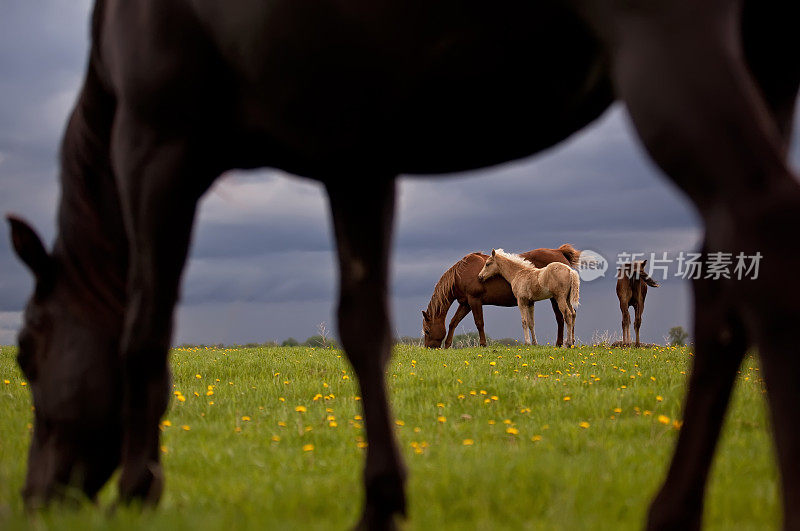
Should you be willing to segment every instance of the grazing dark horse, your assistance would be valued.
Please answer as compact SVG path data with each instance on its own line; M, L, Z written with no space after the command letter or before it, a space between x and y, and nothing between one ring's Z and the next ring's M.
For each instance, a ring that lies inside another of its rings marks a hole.
M636 337L635 347L640 347L640 330L647 291L647 286L659 287L658 283L650 277L644 269L647 261L643 260L625 264L617 270L617 276L616 293L619 300L622 317L622 330L623 334L622 345L631 345L630 330L630 320L629 307L633 307L635 315L634 326Z
M366 492L361 524L370 529L388 528L405 509L404 470L393 431L383 373L393 345L388 302L388 267L397 174L449 172L486 166L533 154L554 145L597 118L616 99L623 101L649 154L696 206L706 227L703 252L762 253L760 274L756 280L696 280L695 287L695 357L682 428L670 471L648 514L650 528L698 528L707 474L737 368L750 344L758 347L767 381L783 490L786 528L800 529L800 358L793 323L800 320L800 285L785 282L785 263L800 263L800 247L785 244L797 234L800 187L785 161L800 71L796 58L798 3L749 0L564 0L487 2L322 1L95 0L87 75L62 141L58 234L50 255L30 227L18 219L11 222L14 248L37 278L20 333L20 363L31 384L36 413L24 496L28 505L43 504L73 484L92 497L118 466L120 500L158 501L163 488L158 423L168 403L168 356L173 319L198 199L225 169L270 166L319 180L327 189L339 260L338 334L360 382L369 443L364 474Z
M444 339L444 349L451 346L456 327L471 310L479 335L481 346L486 346L483 316L483 305L490 305L511 307L517 305L517 301L508 282L499 275L483 281L478 280L478 275L489 256L481 253L472 253L465 256L445 272L437 283L427 309L422 311L425 347L438 348ZM580 252L567 243L556 249L536 249L519 255L540 268L552 262L560 262L574 267L579 261ZM558 327L557 346L563 345L564 319L555 300L551 300ZM458 307L451 321L445 339L445 320L449 309L454 301L458 301Z

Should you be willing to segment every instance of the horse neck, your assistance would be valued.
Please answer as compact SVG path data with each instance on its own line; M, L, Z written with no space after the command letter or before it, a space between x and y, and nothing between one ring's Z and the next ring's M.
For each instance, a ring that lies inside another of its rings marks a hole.
M510 259L498 254L495 258L496 263L502 277L510 283L519 272L526 268L522 265Z
M448 311L456 297L455 296L454 289L451 289L443 296L439 302L437 302L437 295L436 293L432 296L426 311L434 322L445 319Z
M96 101L88 102L85 89L71 117L62 143L61 160L61 193L57 223L58 231L52 253L70 282L77 286L85 304L94 312L111 312L109 317L120 316L124 310L128 257L128 242L125 232L116 184L109 160L108 135L103 133L103 125L110 129L112 111ZM91 119L91 126L87 125L86 119Z

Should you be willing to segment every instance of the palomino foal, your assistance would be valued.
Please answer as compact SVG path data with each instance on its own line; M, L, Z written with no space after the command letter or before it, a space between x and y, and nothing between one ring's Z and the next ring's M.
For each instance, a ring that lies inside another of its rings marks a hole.
M537 344L534 328L534 302L554 298L563 316L566 325L565 346L569 347L574 344L574 329L576 314L575 308L579 303L579 292L580 280L577 272L563 263L553 262L542 268L538 268L518 255L507 253L502 249L495 249L478 275L479 280L483 281L496 275L500 275L510 284L521 314L525 344Z

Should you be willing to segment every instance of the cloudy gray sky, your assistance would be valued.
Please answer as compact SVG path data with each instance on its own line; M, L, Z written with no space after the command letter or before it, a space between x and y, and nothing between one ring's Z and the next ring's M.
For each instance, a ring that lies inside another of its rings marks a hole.
M514 252L569 243L602 253L614 264L618 252L675 253L696 249L700 234L698 220L690 205L646 158L623 109L616 105L601 119L560 146L538 156L492 168L435 179L419 177L401 179L393 262L393 305L396 334L418 336L421 329L420 310L426 306L433 287L443 271L468 252L501 247ZM322 321L332 328L336 276L325 194L316 183L271 170L227 173L204 198L200 209L193 248L184 281L175 342L246 342L311 336ZM52 241L58 190L56 160L58 140L81 81L87 47L89 0L0 0L0 212L16 211L34 223L47 242ZM14 343L21 312L31 288L31 278L11 253L7 230L0 231L0 344ZM689 326L689 283L672 276L649 293L642 332L644 341L661 342L670 326ZM576 336L589 341L596 330L619 333L620 317L612 274L582 285ZM486 307L486 331L491 337L522 337L517 309ZM537 304L537 335L541 341L553 341L556 327L548 303ZM800 142L795 138L791 149L795 168L800 157ZM470 315L458 331L475 330Z

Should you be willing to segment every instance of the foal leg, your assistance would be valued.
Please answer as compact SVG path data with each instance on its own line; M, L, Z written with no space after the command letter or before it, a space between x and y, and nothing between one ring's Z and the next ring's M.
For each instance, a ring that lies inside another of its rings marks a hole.
M451 321L449 325L448 333L444 344L444 348L449 348L451 347L455 331L457 326L470 311L470 306L467 304L459 304L458 308Z
M566 340L564 346L569 347L574 344L574 316L568 305L566 298L560 297L558 300L558 306L565 318L566 328Z
M523 330L524 344L529 346L531 343L529 332L528 319L528 314L526 306L522 303L518 301L518 307L520 311L521 317L521 321Z
M338 312L338 323L341 341L359 380L362 396L368 444L364 477L366 492L365 506L358 528L376 530L393 528L395 515L405 514L406 506L404 487L406 474L393 433L384 372L391 355L392 340L388 305L388 265L394 209L395 185L393 177L358 181L358 191L350 185L329 183L327 187L337 244L340 273L340 290ZM370 197L367 202L361 197Z
M720 284L710 280L696 280L695 285L695 307L700 310L694 316L695 342L695 354L684 407L684 420L666 479L650 508L648 518L648 529L700 529L705 485L735 377L747 347L743 323L731 312L732 308L719 300Z
M556 346L563 346L564 322L564 318L561 312L555 299L551 297L550 301L556 319L557 325L557 337Z
M527 321L530 332L531 339L532 345L538 345L535 333L534 307L534 306L532 302L527 308Z
M475 324L479 334L480 346L485 347L487 343L484 327L482 304L481 300L477 298L469 297L468 302L473 314Z
M213 178L202 156L204 150L191 149L187 141L160 138L157 133L123 115L119 118L113 145L114 160L119 178L120 198L130 242L130 259L128 285L128 300L121 346L123 377L122 423L123 427L122 470L119 480L119 494L122 501L140 500L153 505L159 500L163 487L160 459L158 423L168 403L169 372L167 362L173 323L173 310L178 297L179 282L189 247L191 229L197 200Z

